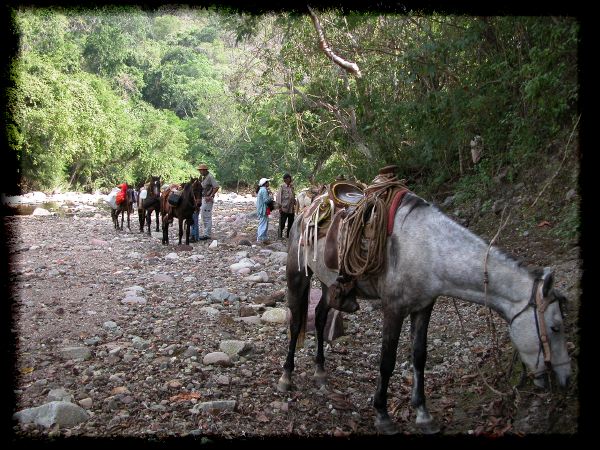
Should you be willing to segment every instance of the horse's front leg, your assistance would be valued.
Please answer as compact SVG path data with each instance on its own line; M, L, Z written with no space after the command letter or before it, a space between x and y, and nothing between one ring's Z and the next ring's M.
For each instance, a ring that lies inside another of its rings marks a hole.
M138 214L139 227L140 233L143 233L144 229L145 217L145 213L143 209L139 209L137 210Z
M193 219L186 219L185 223L186 225L185 231L186 233L186 245L189 245L190 232L191 226L190 221Z
M156 228L156 232L159 232L159 210L157 209L155 209ZM150 231L149 232L150 234Z
M150 235L151 235L151 221L152 211L150 210L146 210L146 216L147 234Z
M314 379L318 386L322 386L326 384L326 373L324 367L325 358L324 355L324 332L330 308L328 304L328 287L322 282L322 296L315 310L315 329L317 340L317 352L315 358L315 366Z
M125 210L122 210L120 214L121 218L120 230L123 230L124 220Z
M162 229L163 233L162 242L163 245L167 245L169 241L168 230L169 223L168 219L168 215L163 215L162 220Z
M395 367L397 350L400 332L405 315L390 305L391 301L384 301L384 306L380 371L373 405L376 411L375 425L379 432L386 434L395 434L399 432L398 428L392 421L389 416L387 408L387 392L390 378Z
M427 355L427 336L428 328L434 303L421 310L411 314L411 329L413 372L413 385L411 399L411 404L416 411L416 425L426 434L431 434L439 432L440 430L427 409L424 386L424 371Z
M180 246L182 244L183 230L183 219L179 219L178 222L179 227L178 228L179 232L178 233L178 242ZM189 245L189 242L186 242L186 245Z
M128 206L127 215L127 227L129 231L131 231L130 222L130 216L131 212Z

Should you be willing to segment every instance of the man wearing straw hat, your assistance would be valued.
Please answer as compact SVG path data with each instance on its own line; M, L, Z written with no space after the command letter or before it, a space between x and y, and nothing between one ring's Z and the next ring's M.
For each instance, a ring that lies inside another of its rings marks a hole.
M211 238L212 226L212 213L214 201L214 197L220 186L212 174L209 173L208 167L205 163L198 165L198 169L202 177L202 197L203 195L202 205L199 212L199 215L202 221L204 232L200 237L199 228L198 212L194 214L194 226L192 230L192 236L199 240L206 240Z

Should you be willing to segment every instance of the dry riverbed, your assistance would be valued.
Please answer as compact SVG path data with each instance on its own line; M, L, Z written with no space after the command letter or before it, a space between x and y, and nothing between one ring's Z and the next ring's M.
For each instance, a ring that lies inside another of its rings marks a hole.
M286 242L274 240L269 247L254 246L256 223L253 198L224 194L215 201L213 241L177 246L176 227L171 228L169 246L161 246L160 233L140 234L136 215L132 217L131 230L115 231L107 207L96 199L61 198L59 210L48 215L14 215L4 217L11 269L16 377L13 381L18 419L12 428L17 438L63 436L159 438L192 436L202 439L325 437L376 437L372 397L376 387L381 339L381 309L378 301L359 300L361 308L355 315L344 314L345 334L327 345L326 357L329 385L319 389L312 380L315 339L309 334L305 347L297 352L294 391L283 395L275 388L286 355L285 272ZM429 331L429 351L426 374L426 392L430 409L446 435L478 435L487 436L578 433L579 398L577 382L565 392L539 392L530 381L514 390L521 372L518 363L510 369L513 353L503 321L483 307L455 301L466 328L462 332L452 299L441 298L434 310ZM405 434L418 434L410 402L411 372L407 321L402 332L396 367L389 389L389 409ZM578 352L577 319L581 262L575 249L554 262L556 285L571 299L567 327L569 348L575 358ZM44 424L37 414L44 405L46 415L62 422ZM486 386L486 382L508 395L500 396ZM275 239L276 213L269 232Z

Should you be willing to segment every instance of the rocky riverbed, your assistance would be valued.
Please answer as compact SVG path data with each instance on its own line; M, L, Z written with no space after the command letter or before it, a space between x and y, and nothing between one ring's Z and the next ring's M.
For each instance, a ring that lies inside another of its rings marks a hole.
M215 204L213 241L177 246L176 227L170 227L170 245L161 245L161 233L140 233L136 215L131 217L131 230L116 231L101 195L83 198L74 194L68 198L12 198L11 209L30 207L33 213L4 216L12 292L16 374L13 381L16 402L13 430L17 438L64 436L161 438L186 436L207 440L252 438L337 437L375 437L372 397L376 387L381 339L381 303L359 299L360 311L343 315L344 334L326 345L327 387L317 387L312 380L315 341L311 334L296 356L295 389L285 395L275 389L287 351L286 280L286 241L277 241L271 220L271 246L255 246L256 224L253 197L221 193ZM578 432L579 394L577 382L565 392L536 390L529 380L514 390L521 373L519 364L511 365L513 351L502 319L478 305L455 301L465 328L461 329L453 299L441 298L434 309L429 332L429 351L426 374L426 392L430 409L443 433L487 436L572 433ZM405 434L419 434L410 402L411 371L407 321L402 332L396 367L389 389L389 410ZM576 248L554 263L556 286L571 299L567 321L568 345L575 359L579 351L577 317L579 298L580 262ZM55 210L37 209L52 202ZM487 384L507 395L497 395Z

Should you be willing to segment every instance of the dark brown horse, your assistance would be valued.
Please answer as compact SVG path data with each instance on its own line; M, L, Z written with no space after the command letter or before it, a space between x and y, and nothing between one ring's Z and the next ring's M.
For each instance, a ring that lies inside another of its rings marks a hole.
M159 176L151 176L147 188L144 186L141 187L138 194L138 200L137 205L140 229L140 233L144 233L144 224L147 223L147 233L151 235L151 216L154 211L156 218L156 232L160 231L159 230L160 195L161 180Z
M130 224L130 216L133 212L134 196L134 189L126 186L126 195L123 203L117 204L117 208L111 210L111 215L115 229L118 230L123 230L124 220L124 216L126 212L127 216L127 228L131 231ZM121 217L121 223L119 227L119 214Z
M191 178L190 181L181 185L172 185L161 194L161 205L162 227L163 233L162 244L167 245L169 241L168 232L168 228L175 217L179 219L179 246L182 242L183 230L183 223L185 220L186 228L186 245L189 245L190 228L193 221L193 212L201 206L202 188L200 180L196 178ZM171 195L180 197L176 204L172 204L168 199Z

